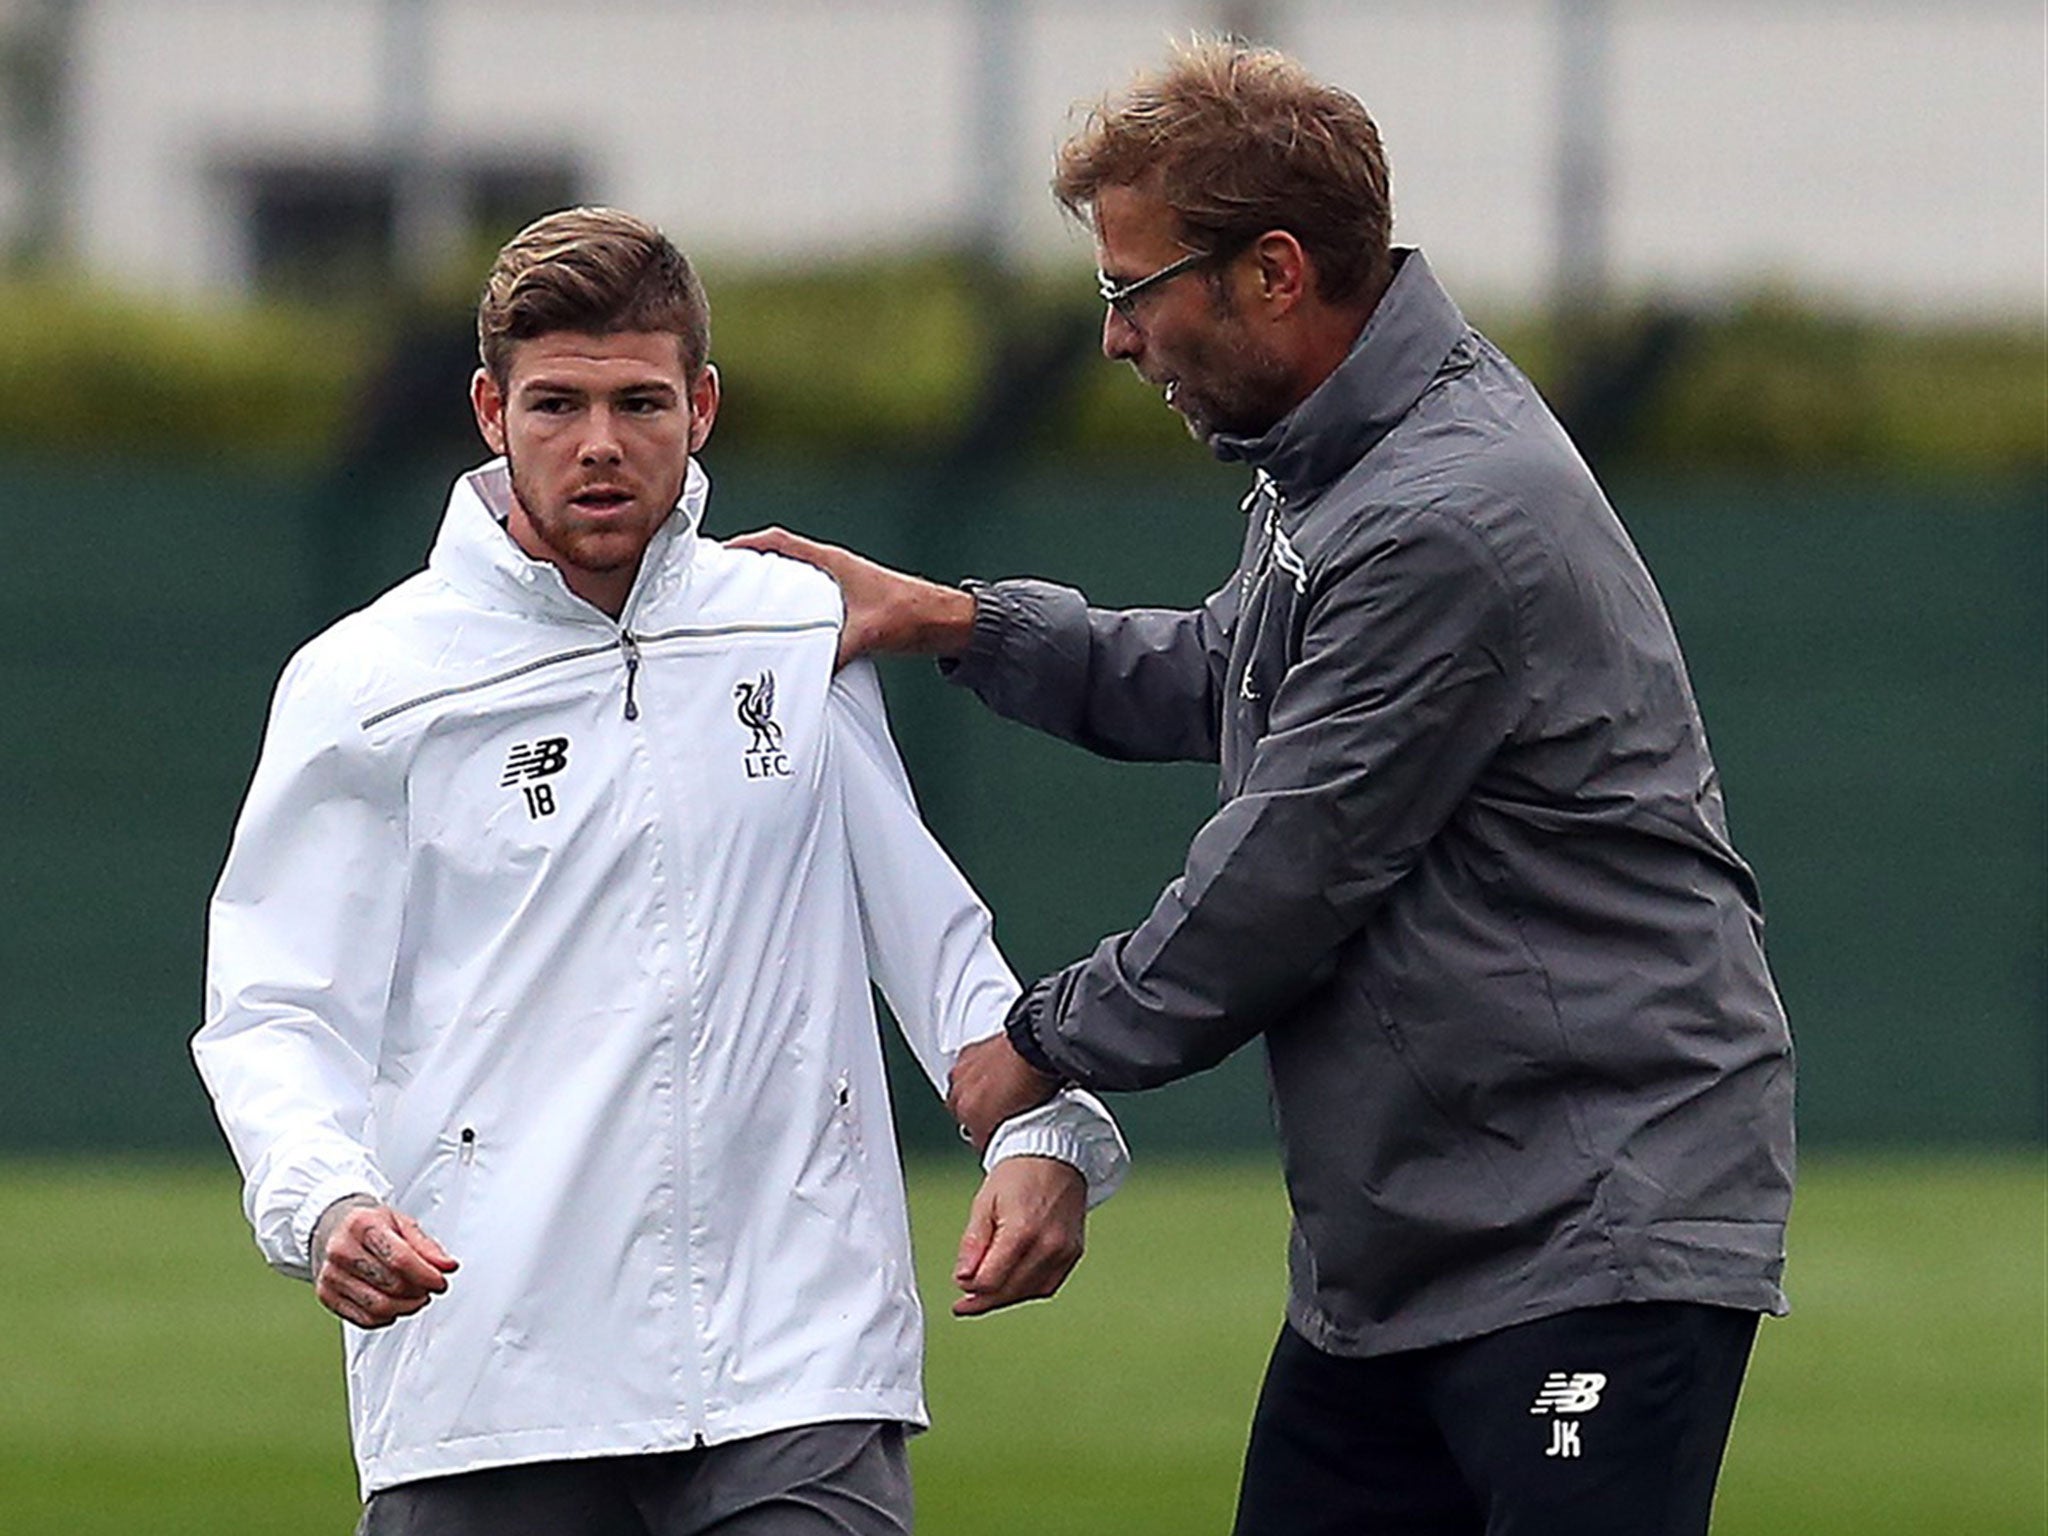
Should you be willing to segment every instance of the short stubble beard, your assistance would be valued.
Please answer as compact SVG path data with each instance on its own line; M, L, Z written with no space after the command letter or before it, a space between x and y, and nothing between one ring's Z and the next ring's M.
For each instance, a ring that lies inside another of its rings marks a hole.
M547 549L564 564L576 569L598 573L608 573L636 566L644 556L644 547L630 556L601 563L594 562L572 546L573 540L565 541L554 524L534 515L535 502L522 491L519 467L508 443L504 454L512 496L524 512L526 524ZM670 513L665 513L649 530L650 542ZM671 499L670 512L681 494L678 485L676 497Z
M1191 436L1209 446L1220 436L1256 437L1271 429L1292 408L1294 381L1286 366L1257 346L1239 330L1220 332L1223 340L1211 357L1203 360L1225 389L1207 392L1214 411L1201 415L1182 413ZM1226 324L1236 321L1239 314L1225 286L1212 277L1208 287L1214 315Z

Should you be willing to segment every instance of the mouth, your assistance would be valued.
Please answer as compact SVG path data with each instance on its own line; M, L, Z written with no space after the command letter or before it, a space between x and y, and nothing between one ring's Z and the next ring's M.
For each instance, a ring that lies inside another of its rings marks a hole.
M570 504L582 511L599 515L615 511L631 503L634 499L631 493L615 486L603 485L585 488L570 497Z
M1180 412L1180 400L1182 393L1182 382L1178 377L1156 374L1137 366L1134 360L1133 369L1144 384L1160 391L1165 405L1170 409Z

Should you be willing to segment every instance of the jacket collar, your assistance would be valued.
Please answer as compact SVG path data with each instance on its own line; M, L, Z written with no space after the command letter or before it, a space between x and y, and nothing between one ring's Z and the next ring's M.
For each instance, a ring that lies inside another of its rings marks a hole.
M1265 433L1252 438L1218 433L1210 444L1219 459L1245 461L1274 481L1285 501L1296 505L1320 495L1369 451L1415 406L1468 328L1462 313L1433 275L1420 249L1396 250L1397 268L1392 282L1344 362L1303 401Z
M505 526L512 502L508 465L502 457L475 468L456 480L427 565L468 596L492 608L538 612L586 623L612 623L609 617L570 591L554 564L532 558L513 541ZM667 603L686 586L709 488L708 476L694 458L689 462L680 502L650 540L618 624L629 629L639 611Z

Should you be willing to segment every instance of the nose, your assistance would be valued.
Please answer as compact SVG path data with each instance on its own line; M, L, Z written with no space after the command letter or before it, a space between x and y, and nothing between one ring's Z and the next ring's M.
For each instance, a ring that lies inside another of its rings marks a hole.
M618 463L622 457L614 413L602 404L591 410L586 419L586 431L579 455L580 461L585 465Z
M1105 306L1101 348L1105 357L1112 361L1133 359L1141 352L1143 345L1143 333L1114 306Z

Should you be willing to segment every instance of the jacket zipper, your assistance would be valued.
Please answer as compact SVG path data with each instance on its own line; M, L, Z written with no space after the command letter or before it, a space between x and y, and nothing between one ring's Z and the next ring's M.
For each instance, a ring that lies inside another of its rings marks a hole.
M433 1235L445 1245L456 1245L463 1241L464 1229L463 1224L476 1155L477 1133L472 1125L463 1125L459 1132L454 1171L450 1179L444 1202L434 1218Z
M624 659L626 675L624 709L624 718L629 721L637 720L639 711L635 696L635 687L641 660L639 642L630 631L622 631L619 643Z

